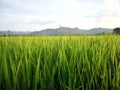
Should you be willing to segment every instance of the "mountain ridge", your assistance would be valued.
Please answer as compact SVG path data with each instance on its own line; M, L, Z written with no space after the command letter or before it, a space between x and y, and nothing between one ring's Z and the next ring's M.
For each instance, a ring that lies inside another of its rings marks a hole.
M52 29L48 28L50 29L46 29L39 31L33 31L31 32L27 31L29 32L15 31L9 31L11 30L7 31L0 31L0 35L47 35L45 36L50 35L54 35L52 36L57 35L73 35L88 34L93 34L108 33L113 33L113 29L105 28L93 28L88 30L82 29L76 28L78 27L73 28L67 27L61 27L54 29Z

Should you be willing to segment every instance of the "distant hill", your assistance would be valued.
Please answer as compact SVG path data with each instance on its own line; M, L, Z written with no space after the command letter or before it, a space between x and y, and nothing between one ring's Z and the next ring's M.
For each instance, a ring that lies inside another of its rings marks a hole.
M31 32L26 32L16 31L12 31L8 30L10 31L0 31L0 35L27 35Z
M0 31L0 35L73 35L88 34L92 34L107 33L113 33L113 29L103 28L95 28L88 30L81 29L77 28L61 27L60 28L52 29L47 29L39 31L28 32L24 32L10 31Z
M113 33L113 29L101 28L94 28L89 30L85 30L77 28L73 28L63 27L59 27L61 28L53 29L48 29L40 31L35 31L28 34L33 35L74 35L87 34L93 34L106 33Z
M88 31L87 29L86 34L93 34L106 33L113 33L113 29L103 28L94 28L89 30Z
M59 27L61 28L53 29L48 29L40 31L37 31L29 33L31 35L75 35L82 34L86 31L85 30L81 30L77 28L73 28L63 27Z

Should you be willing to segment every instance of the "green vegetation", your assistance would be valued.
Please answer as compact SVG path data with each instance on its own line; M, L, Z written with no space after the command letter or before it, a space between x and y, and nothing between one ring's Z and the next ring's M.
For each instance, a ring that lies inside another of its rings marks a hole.
M120 34L120 28L118 27L119 28L114 28L113 30L114 34Z
M107 89L115 90L119 90L120 88L120 36L116 35L106 35L102 36L50 36L46 36L38 37L40 36L28 37L24 36L12 37L0 37L0 90L55 90L109 90Z

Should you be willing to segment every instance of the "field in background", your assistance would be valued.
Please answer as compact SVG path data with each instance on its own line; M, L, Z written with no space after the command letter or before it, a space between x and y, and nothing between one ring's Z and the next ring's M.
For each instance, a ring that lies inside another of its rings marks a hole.
M119 90L120 88L120 36L115 35L106 35L102 36L50 36L43 36L41 37L37 36L29 37L25 36L11 37L0 37L0 90L28 90L26 89L35 90L39 90L37 89L44 90L80 90L78 89L85 90L106 90L110 89L115 90Z

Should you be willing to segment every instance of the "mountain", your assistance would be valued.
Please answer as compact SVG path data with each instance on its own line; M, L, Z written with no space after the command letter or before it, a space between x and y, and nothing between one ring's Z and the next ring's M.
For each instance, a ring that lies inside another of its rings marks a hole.
M27 35L31 32L25 32L17 31L13 31L7 30L9 31L0 31L0 35Z
M35 31L28 34L31 35L74 35L87 34L94 34L107 33L113 33L113 29L103 28L94 28L89 30L85 30L77 28L61 27L60 28L52 29L48 29L40 31Z
M60 28L52 29L48 29L40 31L37 31L29 33L31 35L75 35L82 34L86 31L85 30L81 30L77 28L61 27Z
M88 34L93 34L108 33L113 33L113 29L103 28L95 28L88 30L81 29L77 28L61 27L60 28L52 29L47 29L40 31L27 32L23 32L11 31L0 31L0 35L73 35Z
M88 31L87 29L86 34L93 34L106 33L113 33L113 29L103 28L94 28L89 30Z

